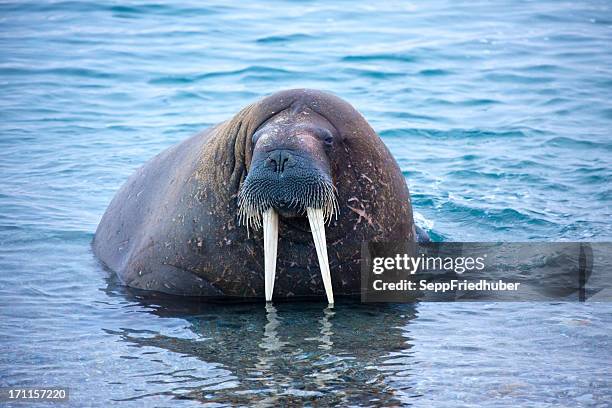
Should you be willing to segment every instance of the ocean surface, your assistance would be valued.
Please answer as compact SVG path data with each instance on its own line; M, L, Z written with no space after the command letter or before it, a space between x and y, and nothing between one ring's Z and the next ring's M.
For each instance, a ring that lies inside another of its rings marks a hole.
M90 246L97 224L114 193L135 169L157 153L200 130L228 118L250 102L280 89L307 87L330 91L348 100L369 120L397 159L411 191L417 221L438 241L612 241L612 4L608 1L502 1L460 3L451 1L361 3L352 1L190 2L142 2L32 1L0 3L0 386L65 386L70 388L70 406L194 406L304 404L454 406L608 406L612 398L612 303L424 303L412 305L366 305L343 301L330 310L324 303L217 305L146 301L127 290L94 259Z

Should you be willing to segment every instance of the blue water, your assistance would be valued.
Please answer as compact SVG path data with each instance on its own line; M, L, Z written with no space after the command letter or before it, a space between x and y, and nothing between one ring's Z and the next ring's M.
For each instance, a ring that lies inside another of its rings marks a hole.
M608 1L503 1L462 4L452 1L355 3L351 1L218 4L207 2L1 2L0 17L0 386L69 386L72 406L199 406L203 403L322 404L449 406L606 406L612 398L611 304L565 303L432 304L376 306L344 303L329 311L323 304L299 304L223 306L149 303L130 294L94 259L89 245L103 211L123 181L148 158L207 126L229 118L246 104L281 88L308 87L332 91L354 104L377 130L397 160L410 187L416 219L435 239L454 241L612 241L611 205L612 151L612 7Z

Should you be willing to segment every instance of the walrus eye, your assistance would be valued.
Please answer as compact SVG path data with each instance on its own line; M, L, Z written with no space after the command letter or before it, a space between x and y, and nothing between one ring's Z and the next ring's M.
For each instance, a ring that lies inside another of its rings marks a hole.
M326 129L320 129L318 133L319 133L319 137L323 142L326 146L331 146L333 143L333 137L330 131Z

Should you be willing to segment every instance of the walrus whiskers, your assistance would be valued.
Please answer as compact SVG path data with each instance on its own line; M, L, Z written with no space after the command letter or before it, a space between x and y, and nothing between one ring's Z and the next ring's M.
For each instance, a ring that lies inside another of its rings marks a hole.
M338 205L336 195L336 188L331 182L325 181L320 181L313 185L306 186L304 191L294 192L290 198L290 206L295 208L302 214L306 214L306 208L320 208L323 212L323 219L325 224L329 224L334 217L337 218L338 210ZM240 190L238 196L238 218L239 224L246 227L248 232L250 228L257 230L262 227L262 214L274 204L269 198L264 196L261 191L261 187L250 184L246 184Z

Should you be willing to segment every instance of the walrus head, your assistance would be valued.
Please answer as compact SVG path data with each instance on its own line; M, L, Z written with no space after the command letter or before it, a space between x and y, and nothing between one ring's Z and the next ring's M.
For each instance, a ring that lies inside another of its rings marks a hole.
M248 227L257 228L261 226L262 214L268 209L272 208L284 218L305 217L308 207L322 209L325 221L329 221L337 211L335 192L328 155L329 149L333 145L335 129L327 120L320 115L307 109L297 111L293 108L274 116L263 124L252 136L253 155L247 176L239 192L239 216L242 223Z
M248 228L259 228L263 223L264 235L266 300L271 300L274 282L278 239L278 217L291 218L308 217L316 248L323 279L329 302L333 304L333 299L325 236L325 223L330 221L338 210L335 187L328 154L334 143L334 139L338 136L335 128L327 119L307 107L298 104L273 116L261 125L252 135L253 154L248 173L239 191L238 200L240 222Z

